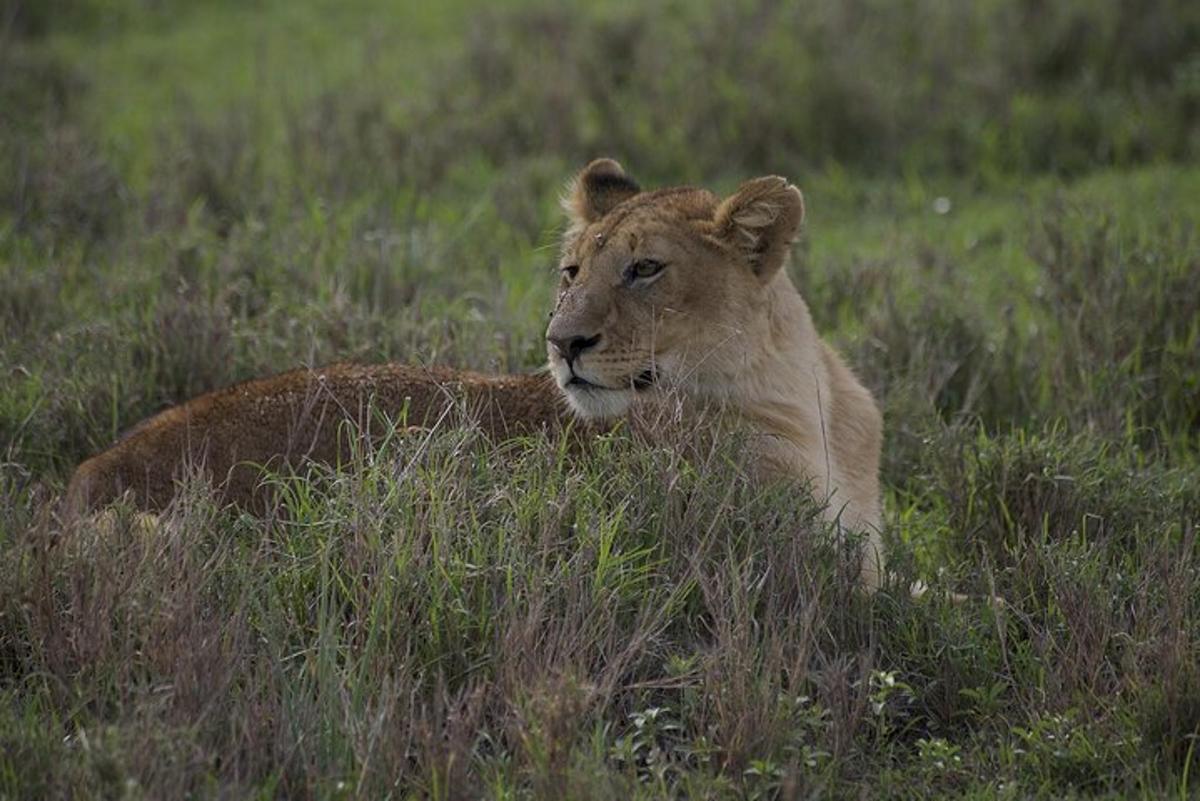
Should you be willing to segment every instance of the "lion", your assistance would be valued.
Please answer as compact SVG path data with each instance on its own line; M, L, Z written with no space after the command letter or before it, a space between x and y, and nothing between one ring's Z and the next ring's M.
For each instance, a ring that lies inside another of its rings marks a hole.
M586 166L570 183L562 201L569 223L562 239L557 300L546 331L548 369L538 374L493 376L438 367L336 364L322 369L302 369L212 392L157 414L78 467L67 489L66 506L75 514L97 508L128 492L140 508L159 509L171 502L179 478L190 468L211 478L223 501L249 507L263 503L262 466L344 461L353 445L349 430L368 437L377 415L418 428L434 425L454 409L468 407L486 433L500 438L530 430L605 426L671 394L692 407L716 405L748 424L753 472L794 478L824 503L827 517L843 529L866 535L859 582L870 591L879 587L883 575L879 478L882 419L874 398L816 331L809 309L784 268L806 212L801 192L781 176L750 179L724 200L702 188L682 187L645 191L612 159L599 159Z

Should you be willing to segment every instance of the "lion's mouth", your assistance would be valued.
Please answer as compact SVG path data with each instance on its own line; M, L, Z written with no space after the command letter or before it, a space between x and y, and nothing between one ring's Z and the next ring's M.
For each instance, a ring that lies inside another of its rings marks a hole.
M628 390L630 386L619 387L611 387L597 384L587 380L572 372L570 379L566 382L566 386L582 390L617 391ZM647 369L632 379L629 385L635 390L641 391L652 387L657 379L653 370Z
M655 384L657 377L655 373L652 369L647 369L634 378L632 383L635 390L644 390L650 388Z

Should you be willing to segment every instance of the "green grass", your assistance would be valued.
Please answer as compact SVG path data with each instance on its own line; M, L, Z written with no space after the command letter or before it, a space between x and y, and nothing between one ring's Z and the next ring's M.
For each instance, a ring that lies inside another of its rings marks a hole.
M0 793L0 797L640 798L1193 798L1200 717L1200 163L1200 19L1192 3L1067 2L1039 14L1023 3L852 2L473 7L468 4L51 1L0 12ZM886 409L884 479L895 585L871 600L854 594L844 560L804 496L742 476L737 438L683 432L652 444L620 431L581 454L546 436L490 443L465 419L421 436L395 436L342 469L303 479L280 474L280 513L263 518L215 508L204 486L183 486L178 505L151 528L126 508L77 531L58 525L54 507L73 466L149 414L211 388L291 366L344 359L440 362L494 371L532 371L542 363L563 181L589 157L613 154L647 184L699 182L725 192L755 174L784 173L804 189L810 214L791 269L824 333L841 348ZM948 602L941 590L1002 595L1007 606ZM936 590L917 603L902 588L917 577Z

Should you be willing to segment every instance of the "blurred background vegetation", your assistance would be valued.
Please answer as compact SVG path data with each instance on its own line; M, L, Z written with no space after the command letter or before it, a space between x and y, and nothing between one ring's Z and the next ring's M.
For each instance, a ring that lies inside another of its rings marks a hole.
M0 794L174 795L182 792L449 796L447 776L478 792L545 795L570 778L578 795L777 797L788 792L913 794L1185 796L1200 712L1200 604L1195 537L1200 500L1200 3L1188 0L877 0L432 3L316 0L10 0L0 7L0 592L0 753ZM235 380L333 359L435 361L494 371L537 369L552 283L562 184L577 168L596 155L616 156L646 186L689 182L727 191L756 174L782 173L805 189L810 218L791 269L824 333L840 346L886 408L884 475L897 564L929 580L1012 598L1020 614L999 623L985 610L879 601L868 611L829 595L834 561L761 536L798 514L769 499L724 506L721 467L712 475L627 450L565 468L548 442L510 472L492 469L487 443L446 441L423 456L425 473L371 515L450 545L435 566L462 595L442 598L428 574L366 601L330 578L362 557L342 524L369 489L353 484L316 501L298 489L302 533L184 510L177 519L197 540L156 563L135 535L50 551L52 505L73 465L155 410ZM521 620L545 586L589 586L605 572L587 560L547 577L528 561L538 526L561 526L585 554L597 530L637 535L615 551L620 600L583 640L629 643L630 660L610 674L583 662L508 665L488 633ZM517 485L563 518L520 507L499 517L516 544L491 552L456 517L421 512L439 490L483 510ZM420 672L354 640L343 620L385 621L396 607L425 632ZM762 607L729 600L751 565L805 558L824 566ZM212 665L148 659L139 644L205 636L212 619L230 620L242 650L204 652ZM218 711L141 691L223 671L251 679ZM734 545L710 554L721 581L705 583L682 558L701 513ZM382 758L355 723L368 709L409 738ZM235 569L262 530L285 543L254 570ZM665 475L713 503L689 515L657 484ZM117 576L138 588L99 608L79 600ZM459 475L442 460L461 446L478 456L479 474ZM315 684L304 665L275 658L288 653L328 654ZM516 575L528 578L530 593L493 607ZM192 628L154 628L187 601ZM650 635L638 598L670 614ZM608 487L576 513L571 487ZM481 561L506 565L506 587L471 566ZM90 632L120 619L112 639L84 649ZM474 740L452 722L473 700ZM603 692L584 704L564 674ZM753 676L729 702L723 675ZM412 692L414 714L392 706L397 686ZM818 608L816 629L783 625ZM637 477L659 488L640 499Z

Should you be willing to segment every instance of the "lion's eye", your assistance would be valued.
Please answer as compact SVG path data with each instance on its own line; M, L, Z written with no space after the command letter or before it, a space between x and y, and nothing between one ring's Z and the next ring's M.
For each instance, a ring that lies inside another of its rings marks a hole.
M665 265L661 262L651 259L641 259L629 265L625 271L625 278L627 283L632 283L637 280L650 278L658 274L664 269Z
M572 264L560 268L560 271L564 278L569 282L574 280L578 274L580 266Z

